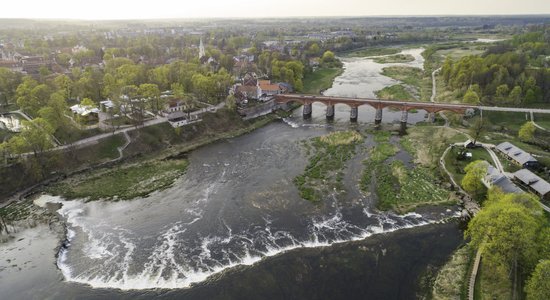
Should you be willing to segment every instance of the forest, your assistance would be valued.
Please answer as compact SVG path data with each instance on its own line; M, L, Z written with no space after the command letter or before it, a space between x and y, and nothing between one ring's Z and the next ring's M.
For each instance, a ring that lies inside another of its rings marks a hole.
M550 26L531 28L529 32L516 36L510 40L501 42L491 47L482 55L470 55L455 61L447 57L442 66L441 74L449 90L460 90L464 96L463 100L467 103L476 104L511 106L517 105L530 106L550 103L550 47Z

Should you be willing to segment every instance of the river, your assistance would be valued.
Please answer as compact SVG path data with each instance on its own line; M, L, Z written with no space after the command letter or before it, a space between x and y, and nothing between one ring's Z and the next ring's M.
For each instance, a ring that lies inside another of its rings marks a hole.
M350 128L344 108L337 109L336 121L328 124L324 119L324 111L317 106L311 120L302 121L300 109L284 122L274 122L249 134L203 147L191 153L189 170L171 188L132 201L102 202L66 201L60 198L42 195L34 203L58 202L63 205L58 211L67 224L66 241L55 259L56 238L43 226L20 233L21 237L1 246L3 264L0 264L0 299L25 298L54 299L148 298L152 297L198 299L308 299L360 299L370 296L380 299L414 299L418 290L418 278L432 266L440 266L461 241L461 233L457 224L445 221L458 215L458 209L429 209L404 215L374 212L372 198L360 194L357 184L361 169L360 161L366 157L366 151L358 151L345 170L346 194L329 193L318 206L301 199L291 180L303 171L307 163L307 156L300 142L335 130ZM367 59L345 59L345 71L325 94L348 96L337 91L347 85L357 85L358 96L369 96L378 86L372 82L386 82L386 78L375 73L380 69ZM359 119L363 122L373 122L366 107ZM21 248L29 253L28 259L21 259ZM391 115L383 117L385 122L397 121ZM365 148L371 144L373 139L366 139ZM421 65L419 54L414 63Z

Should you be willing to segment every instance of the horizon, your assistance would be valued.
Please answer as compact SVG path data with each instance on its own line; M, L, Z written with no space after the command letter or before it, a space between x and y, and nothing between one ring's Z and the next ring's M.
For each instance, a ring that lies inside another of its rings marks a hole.
M89 21L102 22L125 21L185 21L190 20L194 21L205 20L256 20L260 19L271 20L299 19L303 18L310 19L342 19L365 18L420 18L443 17L489 17L493 18L498 17L550 17L550 13L527 13L523 14L511 13L509 14L435 14L431 15L427 14L421 15L365 15L321 15L317 16L313 15L295 16L250 17L223 17L219 16L213 17L173 17L129 18L107 19L68 18L46 17L0 17L0 20L21 20L44 21Z
M19 3L9 2L3 5L3 9L0 13L0 19L62 20L101 21L132 20L161 20L182 19L186 20L209 19L253 19L264 18L275 19L298 18L314 18L375 17L416 17L459 16L512 16L516 15L525 16L542 16L550 14L550 1L534 0L525 0L520 3L514 0L487 0L482 2L475 0L464 0L459 3L448 0L443 0L436 3L429 0L408 1L404 0L390 0L380 3L373 1L351 0L340 0L337 6L326 0L305 0L297 2L292 0L278 0L276 5L267 0L240 0L237 4L218 0L197 3L193 2L187 3L174 0L157 0L152 4L142 0L130 1L126 0L118 1L98 0L84 9L72 8L76 5L69 0L52 0L48 1L30 0L26 4L26 10L21 10Z

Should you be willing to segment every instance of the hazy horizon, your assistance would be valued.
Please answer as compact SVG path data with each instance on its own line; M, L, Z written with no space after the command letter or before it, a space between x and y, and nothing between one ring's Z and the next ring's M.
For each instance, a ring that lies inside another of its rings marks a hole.
M52 0L48 1L30 0L25 3L25 9L21 9L20 3L10 2L3 4L0 13L0 19L29 19L98 21L109 20L151 20L174 19L222 19L287 18L344 17L422 17L445 16L499 16L522 15L550 15L550 1L534 0L527 0L520 2L512 0L488 0L483 2L476 0L464 0L459 2L446 0L435 2L428 0L409 1L405 0L389 0L382 3L378 1L346 0L338 1L338 6L330 5L334 1L320 0L306 0L302 1L284 0L273 1L263 0L242 0L237 3L218 0L197 3L193 2L169 0L159 0L151 2L140 0L130 1L126 0L118 1L98 0L82 9L76 7L73 1L67 0Z

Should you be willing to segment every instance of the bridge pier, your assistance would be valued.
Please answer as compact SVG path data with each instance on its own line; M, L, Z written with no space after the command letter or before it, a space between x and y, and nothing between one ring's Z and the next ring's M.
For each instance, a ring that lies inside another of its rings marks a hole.
M335 111L335 106L333 105L327 105L326 112L326 119L328 120L332 120L334 119Z
M382 120L383 109L382 108L378 108L376 109L375 118L375 123L376 125L381 124Z
M400 121L401 123L401 131L405 131L407 127L408 115L408 111L403 109Z
M431 112L428 115L428 122L430 123L434 123L435 121L435 113Z
M350 121L353 122L357 122L358 118L358 107L351 107L350 116Z
M307 119L311 118L312 114L312 104L310 103L308 104L304 104L303 107L303 118Z

